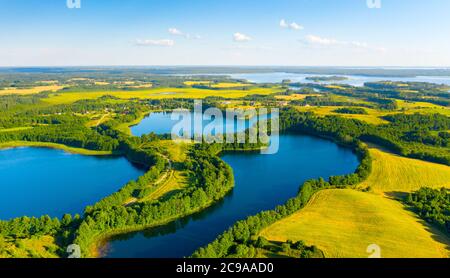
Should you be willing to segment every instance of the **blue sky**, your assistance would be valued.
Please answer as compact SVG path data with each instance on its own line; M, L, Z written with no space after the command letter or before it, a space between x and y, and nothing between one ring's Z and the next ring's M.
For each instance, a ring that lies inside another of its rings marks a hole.
M369 9L365 0L138 0L81 0L81 9L68 9L65 0L0 0L0 66L129 65L281 65L304 66L450 66L450 0L381 0L381 9Z

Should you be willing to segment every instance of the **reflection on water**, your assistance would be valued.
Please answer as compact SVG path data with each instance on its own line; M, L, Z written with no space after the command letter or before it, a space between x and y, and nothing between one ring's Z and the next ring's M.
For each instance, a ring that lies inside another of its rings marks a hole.
M106 257L134 257L141 258L161 257L165 258L189 256L198 248L207 244L213 240L237 221L264 210L273 209L277 205L285 203L288 199L296 195L301 184L308 179L350 173L354 171L358 164L357 158L350 150L338 146L332 142L304 135L281 135L280 140L280 149L278 153L273 155L262 155L258 152L242 152L226 153L222 155L222 159L232 167L235 179L235 188L229 195L220 202L199 213L165 225L140 232L130 233L124 236L114 237L102 251Z

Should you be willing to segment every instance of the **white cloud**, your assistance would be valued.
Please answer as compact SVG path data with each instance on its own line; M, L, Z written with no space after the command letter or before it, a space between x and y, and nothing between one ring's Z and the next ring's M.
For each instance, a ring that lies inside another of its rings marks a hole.
M304 28L304 27L300 25L295 22L292 22L289 26L290 29L297 30L303 30Z
M184 33L178 29L176 28L169 28L168 31L170 34L175 35L179 35L184 36Z
M236 42L247 42L252 40L252 38L250 36L237 32L233 34L233 40Z
M136 39L136 45L141 46L159 46L170 47L175 45L175 43L174 41L170 39L166 39L154 40L150 39L142 40L138 39L137 41Z
M307 44L316 45L325 45L323 46L338 45L342 43L334 39L326 38L321 37L313 35L307 35L305 39L305 41Z
M302 42L308 45L314 46L329 47L343 47L359 49L363 49L376 51L383 52L387 51L387 49L382 47L376 47L372 46L365 42L353 41L343 41L332 38L326 38L314 35L307 35L303 41L302 39Z
M171 35L182 36L186 38L187 39L201 39L201 36L197 34L193 34L185 33L180 30L176 28L172 27L173 28L169 28L168 31Z
M303 30L304 28L303 26L295 22L288 23L285 19L282 19L279 24L280 27L285 29L298 30Z

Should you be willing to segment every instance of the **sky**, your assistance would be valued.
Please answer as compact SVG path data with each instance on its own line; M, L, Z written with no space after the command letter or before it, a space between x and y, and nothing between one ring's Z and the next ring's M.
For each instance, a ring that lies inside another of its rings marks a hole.
M101 66L118 65L141 66L164 65L222 65L333 66L391 66L414 67L450 67L450 1L445 0L212 0L80 0L81 8L69 8L66 0L0 0L0 66ZM370 8L367 2L381 1L381 8Z

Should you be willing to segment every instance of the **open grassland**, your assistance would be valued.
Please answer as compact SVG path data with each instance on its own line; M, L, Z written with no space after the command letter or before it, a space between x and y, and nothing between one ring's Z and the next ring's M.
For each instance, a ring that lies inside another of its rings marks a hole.
M347 114L337 113L333 111L337 109L347 107L345 106L296 106L299 111L305 111L313 112L320 116L337 115L345 118L361 120L370 124L380 125L381 124L386 124L389 122L385 120L384 121L383 117L389 115L401 113L410 114L418 113L425 114L441 114L446 116L450 116L450 108L433 104L422 102L413 102L397 101L399 106L398 110L394 111L388 111L369 108L364 107L364 108L368 114L366 115L352 114ZM339 97L335 100L342 100L349 101L349 99L341 99ZM278 95L277 98L281 98Z
M450 188L450 168L449 166L413 159L403 157L376 149L371 147L370 151L373 161L372 168L372 172L368 179L359 186L370 187L376 192L409 192L417 190L422 187L432 187L437 188L446 187Z
M400 100L395 100L397 101L398 109L404 113L424 113L437 114L435 113L442 114L448 116L450 116L450 108L430 103L424 102L411 102Z
M16 127L14 128L0 129L0 133L9 132L19 131L31 129L34 127Z
M288 240L304 240L307 245L315 245L324 252L326 257L333 257L340 258L347 257L366 258L370 255L365 251L369 245L376 244L381 247L381 257L407 258L414 257L449 257L450 240L439 231L427 224L413 213L405 209L401 203L375 194L361 192L349 189L322 190L314 195L306 207L294 214L270 226L262 231L260 235L270 240L284 242Z
M188 186L188 174L184 171L176 170L172 170L167 173L167 177L164 177L164 180L159 184L153 185L158 187L157 189L140 201L145 202L145 201L156 200L166 195L183 189Z
M8 88L1 90L0 91L0 96L3 95L9 95L13 94L20 95L25 95L36 94L45 91L57 91L63 88L64 88L64 86L54 85L48 85L44 86L37 86L32 88L26 89Z
M360 120L368 123L377 125L389 123L380 117L387 115L391 113L384 112L374 109L364 108L368 113L367 115L353 114L345 114L333 112L335 109L346 107L344 106L323 106L319 107L313 106L296 106L299 111L309 112L313 112L318 115L321 116L333 115L337 115L341 117Z
M55 258L59 257L54 253L58 248L53 237L49 236L36 237L20 239L11 239L5 238L0 236L0 258Z
M266 95L278 92L282 90L281 87L266 88L254 87L250 87L245 89L246 90L240 89L220 90L189 88L154 88L142 90L130 91L98 91L90 92L92 91L80 92L59 92L50 96L49 98L43 99L43 102L50 104L64 104L71 103L83 99L95 99L107 95L109 95L124 99L130 99L134 98L139 99L156 99L179 98L194 98L199 99L211 96L215 96L227 98L237 98L249 95L256 94Z
M68 146L60 144L52 143L39 142L19 141L12 141L4 143L0 143L0 150L3 149L13 148L18 147L36 147L47 148L60 149L70 153L76 154L89 155L95 155L99 156L106 155L111 155L114 153L107 151L96 151L79 148L68 147Z

